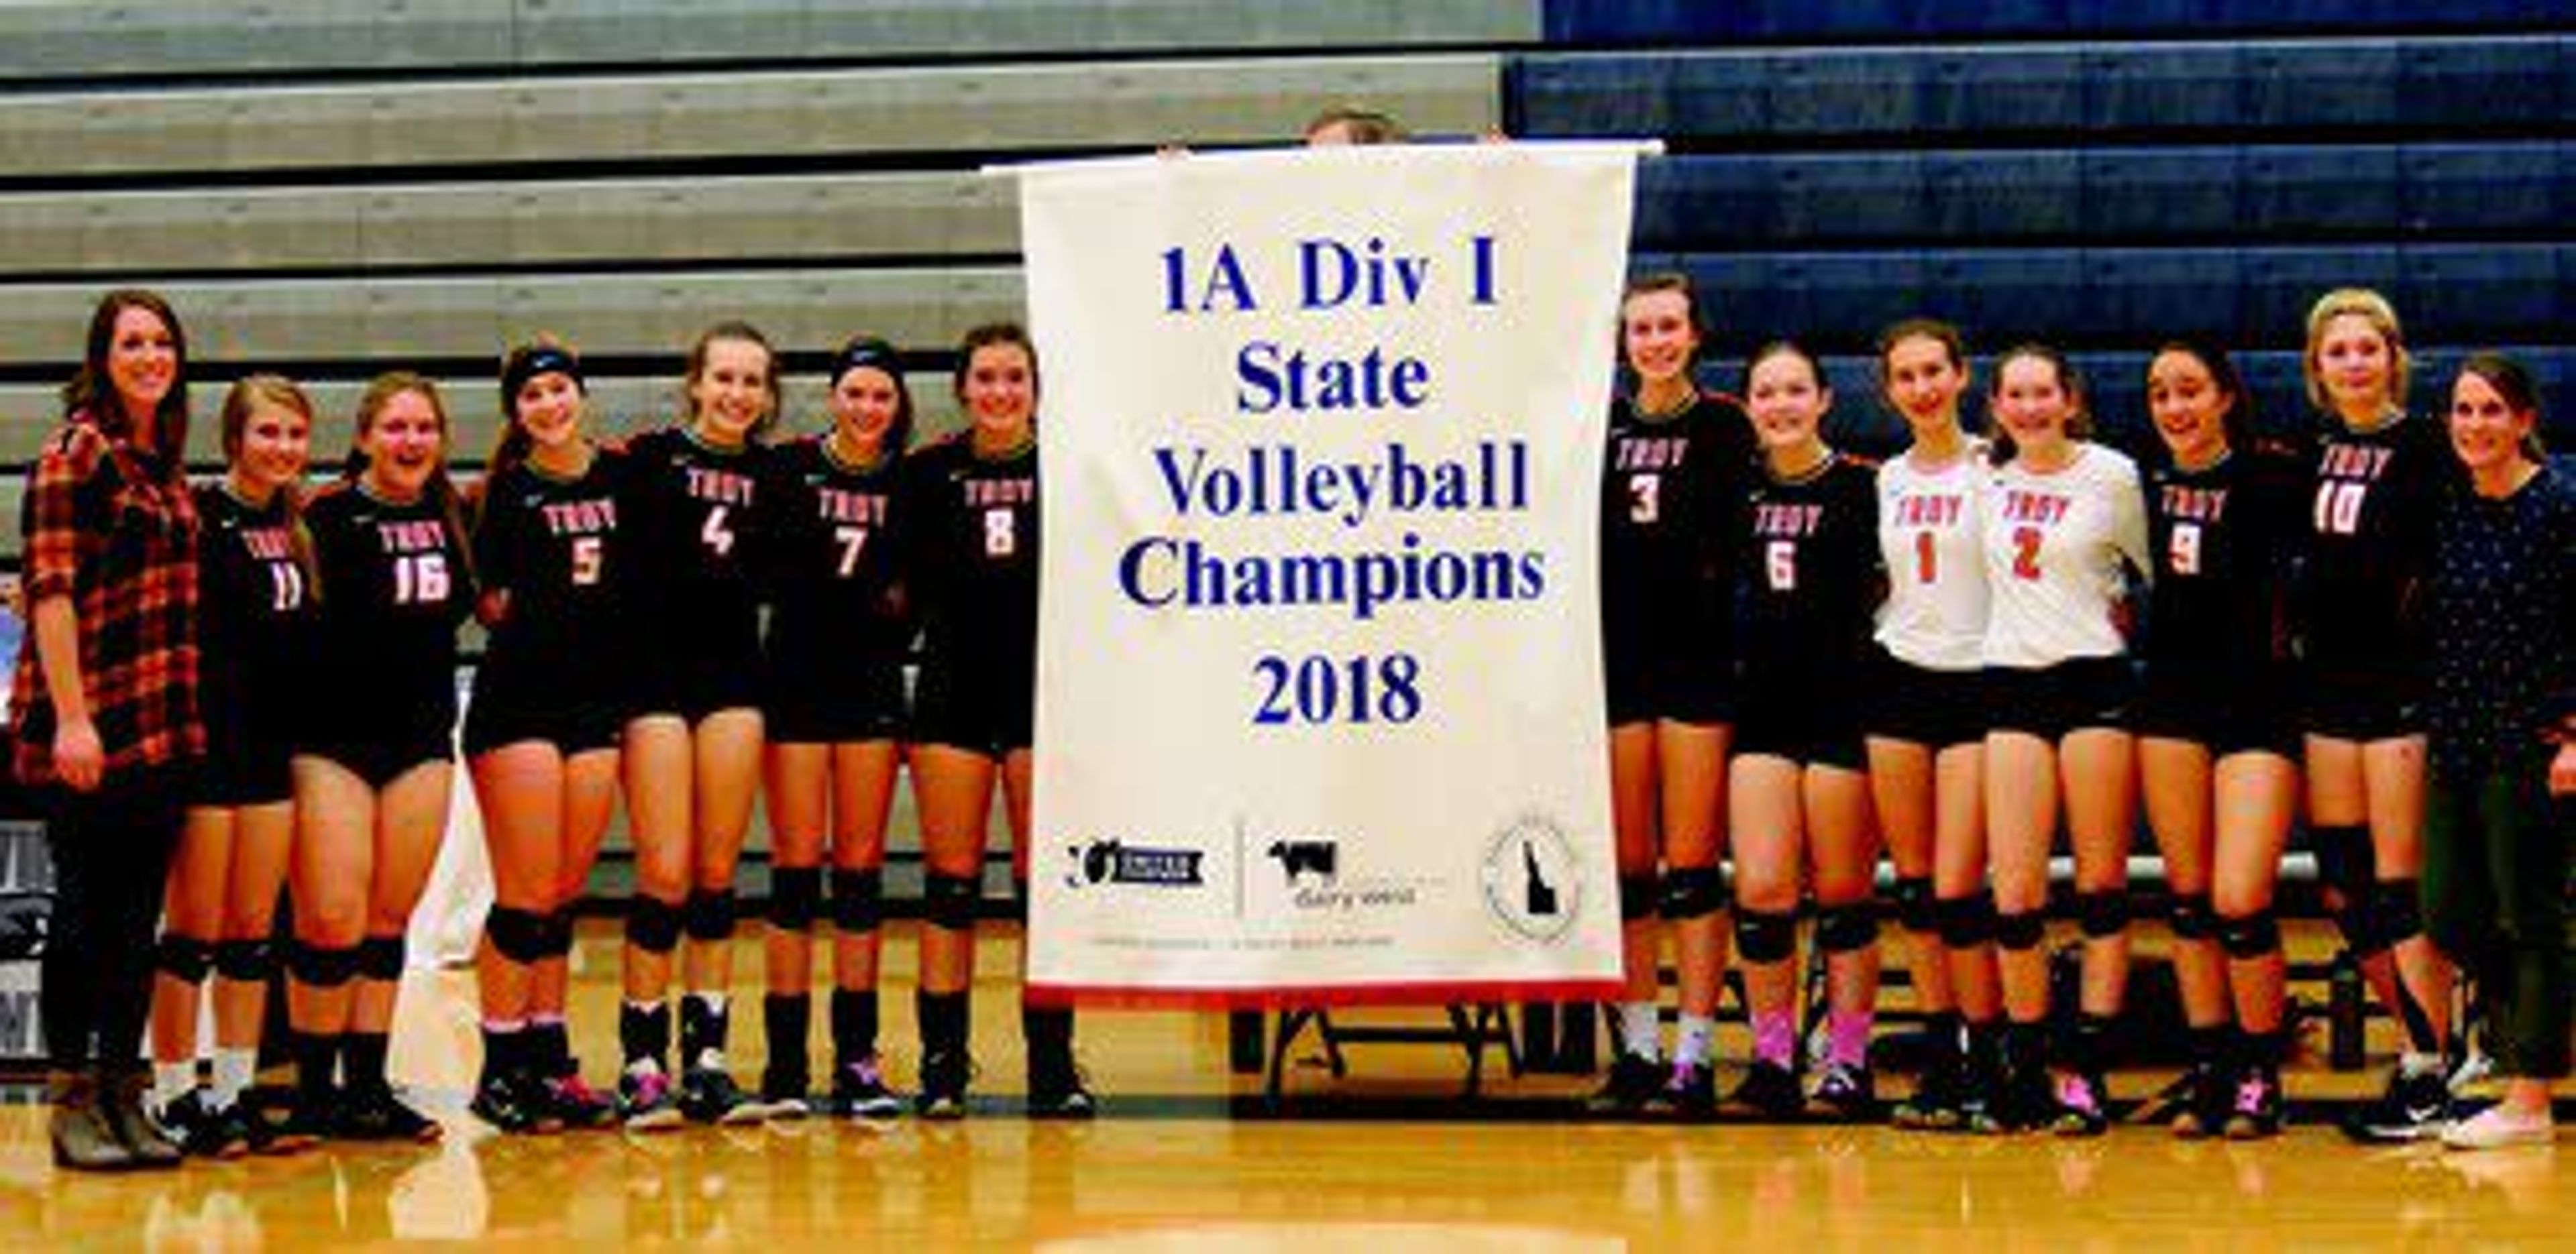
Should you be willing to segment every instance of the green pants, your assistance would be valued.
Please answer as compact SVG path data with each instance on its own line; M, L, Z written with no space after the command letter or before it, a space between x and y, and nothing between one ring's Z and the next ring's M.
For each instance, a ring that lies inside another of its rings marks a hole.
M2480 982L2489 1023L2492 1052L2501 1075L2555 1080L2568 1074L2570 1049L2566 943L2569 838L2565 814L2547 793L2545 754L2470 781L2436 776L2429 785L2423 881L2428 933L2434 942Z

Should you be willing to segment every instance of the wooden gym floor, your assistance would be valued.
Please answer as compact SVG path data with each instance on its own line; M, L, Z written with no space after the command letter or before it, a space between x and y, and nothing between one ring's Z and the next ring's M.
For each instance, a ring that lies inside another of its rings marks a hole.
M395 1071L449 1126L437 1148L359 1146L147 1175L78 1178L52 1169L33 1091L0 1110L0 1232L10 1248L286 1249L465 1240L496 1248L597 1248L652 1244L918 1249L1044 1247L1058 1251L1407 1248L1491 1250L1998 1248L2569 1248L2576 1175L2549 1147L2461 1156L2431 1146L2361 1149L2315 1121L2264 1144L2179 1143L2159 1129L2129 1125L2098 1141L1927 1136L1875 1128L1615 1125L1573 1119L1579 1077L1506 1075L1495 1054L1478 1104L1454 1104L1464 1062L1451 1048L1353 1045L1349 1078L1331 1080L1310 1037L1292 1057L1284 1119L1258 1100L1259 1079L1230 1075L1222 1015L1087 1013L1078 1040L1105 1109L1091 1125L1030 1124L1009 1113L1020 1088L1011 939L988 942L977 999L978 1111L960 1125L809 1123L636 1138L610 1133L495 1137L462 1111L476 1056L471 978L460 972L414 973L398 1030ZM573 1022L594 1079L612 1070L616 932L594 922L584 928ZM910 924L889 943L885 1038L906 1086L913 1060ZM735 1070L748 1082L758 1071L757 950L740 950ZM2289 1080L2301 1114L2365 1094L2374 1077L2308 1066ZM2113 1080L2120 1097L2145 1097L2166 1077L2127 1071ZM1423 1014L1380 1013L1346 1020L1428 1022Z

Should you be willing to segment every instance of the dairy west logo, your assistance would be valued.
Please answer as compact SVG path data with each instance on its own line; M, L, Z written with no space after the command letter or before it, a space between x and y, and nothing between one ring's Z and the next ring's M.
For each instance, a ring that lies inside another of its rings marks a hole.
M1583 902L1583 886L1570 844L1560 826L1544 815L1530 813L1513 820L1490 842L1481 873L1483 893L1491 915L1517 936L1544 943L1554 943L1568 934Z
M1291 888L1324 886L1332 882L1338 875L1338 843L1332 840L1305 839L1301 840L1282 839L1272 842L1266 851L1266 856L1278 862L1287 885Z
M1204 886L1201 864L1205 854L1197 850L1130 846L1114 838L1069 847L1072 866L1065 879L1068 888L1079 889L1104 883L1173 888Z

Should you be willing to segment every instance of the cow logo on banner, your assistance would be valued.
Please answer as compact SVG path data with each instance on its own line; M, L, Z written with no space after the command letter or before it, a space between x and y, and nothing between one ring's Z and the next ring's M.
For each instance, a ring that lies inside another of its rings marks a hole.
M1619 920L1597 903L1613 879L1597 577L1601 460L1637 149L1604 144L1510 144L1302 150L1058 164L1019 170L1031 326L1045 367L1034 837L1066 861L1034 886L1028 980L1039 997L1173 1005L1606 996L1619 979Z

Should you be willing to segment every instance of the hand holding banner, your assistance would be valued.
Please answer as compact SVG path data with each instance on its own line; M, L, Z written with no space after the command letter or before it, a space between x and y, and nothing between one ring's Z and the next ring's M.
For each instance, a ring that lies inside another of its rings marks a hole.
M1047 366L1030 987L1040 995L1197 1005L1607 995L1619 975L1596 584L1599 468L1637 149L1632 146L1516 144L1275 152L1042 167L1021 172L1031 320Z

